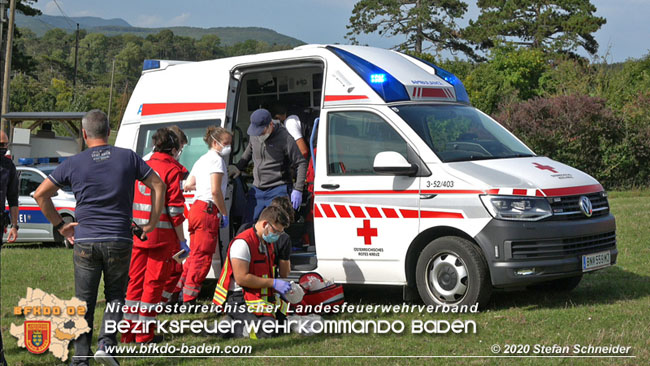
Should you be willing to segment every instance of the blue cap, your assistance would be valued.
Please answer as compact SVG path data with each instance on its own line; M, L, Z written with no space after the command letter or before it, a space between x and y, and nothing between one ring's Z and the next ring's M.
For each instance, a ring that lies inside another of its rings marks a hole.
M250 118L250 125L247 131L249 136L258 136L262 135L267 126L271 123L272 119L271 115L269 111L265 109L258 109L253 112Z

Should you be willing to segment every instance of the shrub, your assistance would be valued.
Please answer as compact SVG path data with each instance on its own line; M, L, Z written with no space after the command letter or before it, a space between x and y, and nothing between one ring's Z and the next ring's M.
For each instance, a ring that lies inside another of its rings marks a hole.
M495 117L539 155L546 156L586 172L598 180L609 189L627 187L641 184L645 185L649 170L648 155L650 151L650 135L642 134L640 128L627 125L609 109L603 99L586 96L560 96L551 98L537 98L524 102L503 105L500 111Z

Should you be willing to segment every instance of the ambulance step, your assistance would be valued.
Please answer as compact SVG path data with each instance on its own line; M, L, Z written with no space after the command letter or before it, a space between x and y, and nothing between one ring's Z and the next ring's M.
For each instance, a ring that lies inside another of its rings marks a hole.
M290 257L292 270L299 271L307 271L316 268L317 264L317 258L315 252L309 252L301 251L299 252L293 252Z

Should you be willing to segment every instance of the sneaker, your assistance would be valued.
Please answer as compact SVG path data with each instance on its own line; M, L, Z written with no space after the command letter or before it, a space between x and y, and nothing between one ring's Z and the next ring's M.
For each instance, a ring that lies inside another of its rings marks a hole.
M105 343L99 343L98 348L94 355L94 359L101 364L107 366L118 366L120 365L114 356L107 351Z

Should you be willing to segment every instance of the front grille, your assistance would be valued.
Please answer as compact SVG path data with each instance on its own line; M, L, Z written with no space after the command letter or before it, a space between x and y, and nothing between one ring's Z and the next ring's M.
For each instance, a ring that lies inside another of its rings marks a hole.
M588 219L609 215L609 206L606 194L603 192L597 192L599 193L585 194L591 200L593 211L592 216L588 218L580 209L579 202L581 195L558 197L550 198L553 215L549 220L559 221Z
M559 239L528 241L515 241L511 242L511 253L513 259L553 259L571 256L593 253L615 248L616 244L616 234L615 231L596 235Z

